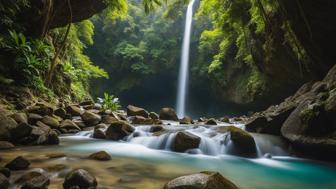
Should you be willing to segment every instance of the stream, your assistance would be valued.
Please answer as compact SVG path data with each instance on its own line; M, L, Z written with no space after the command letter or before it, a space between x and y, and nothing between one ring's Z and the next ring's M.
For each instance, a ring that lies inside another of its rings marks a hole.
M336 165L291 157L287 155L285 144L278 137L256 134L252 134L258 147L259 158L252 159L229 155L225 151L231 145L222 143L219 139L223 134L214 131L216 126L209 127L203 126L179 126L165 125L165 129L171 131L156 137L148 132L148 126L138 126L133 134L119 142L96 139L91 138L92 131L83 131L77 134L61 136L61 143L57 146L44 146L22 147L9 151L1 151L1 158L8 160L19 155L25 156L32 161L31 169L43 172L47 170L47 174L52 178L50 188L60 188L66 173L71 168L82 168L86 169L95 175L101 188L133 189L137 188L156 189L162 188L167 181L182 175L203 171L218 171L242 189L266 189L270 188L283 189L293 188L298 189L336 189ZM169 141L174 137L174 131L185 130L202 138L199 149L185 153L176 153L169 150ZM112 155L112 160L105 162L96 161L87 159L87 156L103 149ZM64 153L67 157L47 158L48 154L54 154ZM14 180L23 174L17 170L13 175ZM272 158L264 158L263 154L272 154Z

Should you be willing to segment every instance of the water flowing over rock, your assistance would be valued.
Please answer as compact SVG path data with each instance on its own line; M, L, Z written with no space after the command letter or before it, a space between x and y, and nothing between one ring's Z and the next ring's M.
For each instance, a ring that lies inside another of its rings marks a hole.
M198 148L201 140L201 138L192 134L188 132L178 132L175 137L173 144L172 149L177 152L185 152L186 150Z
M164 187L164 189L238 189L238 187L230 181L222 176L220 173L216 172L200 172L202 173L191 174L193 175L182 176L168 182Z
M230 139L232 142L234 146L234 148L232 151L233 154L242 156L253 157L257 157L257 153L256 144L253 137L250 134L243 130L233 126L227 127L230 134Z

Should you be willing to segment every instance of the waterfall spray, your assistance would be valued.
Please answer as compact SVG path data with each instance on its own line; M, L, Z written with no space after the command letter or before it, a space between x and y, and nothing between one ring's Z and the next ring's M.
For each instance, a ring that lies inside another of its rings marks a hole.
M181 117L185 116L185 107L186 99L188 84L189 59L190 43L191 31L193 12L193 7L195 0L191 0L188 6L187 11L186 17L185 28L183 43L182 49L181 62L180 66L178 82L177 103L177 113L179 117Z

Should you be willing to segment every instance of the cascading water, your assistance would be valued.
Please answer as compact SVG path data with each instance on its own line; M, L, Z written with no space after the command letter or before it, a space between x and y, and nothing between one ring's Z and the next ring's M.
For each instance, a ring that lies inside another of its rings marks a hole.
M177 113L179 117L183 117L185 113L185 105L188 81L188 77L189 59L190 43L191 31L193 12L193 7L195 0L191 0L188 6L187 10L185 26L184 38L183 41L182 52L180 68L178 82L177 103Z

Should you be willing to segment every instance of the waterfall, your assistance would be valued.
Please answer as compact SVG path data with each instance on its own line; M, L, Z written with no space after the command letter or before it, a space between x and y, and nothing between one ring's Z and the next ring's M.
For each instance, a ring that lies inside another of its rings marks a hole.
M189 57L190 43L191 31L193 12L193 7L195 0L191 0L188 6L187 10L185 26L185 29L183 42L181 60L179 74L178 82L177 103L177 113L179 117L184 117L185 111L185 105L188 81L188 77Z

